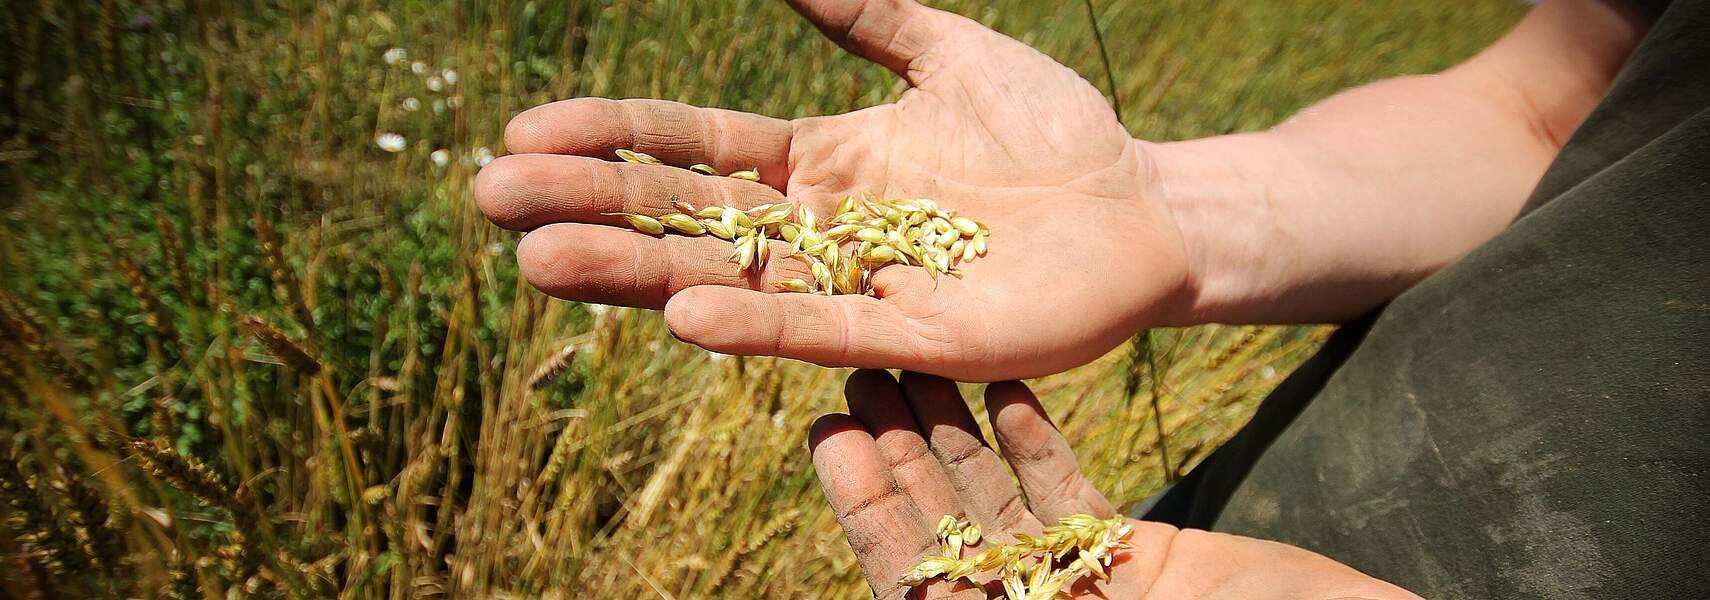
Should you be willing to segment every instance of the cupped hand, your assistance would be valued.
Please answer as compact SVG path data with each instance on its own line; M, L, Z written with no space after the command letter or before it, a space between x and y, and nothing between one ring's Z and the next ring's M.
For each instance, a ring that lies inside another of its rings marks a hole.
M528 231L517 252L522 272L536 287L561 298L663 309L676 336L720 353L785 356L826 365L910 369L973 382L1020 378L1057 372L1092 360L1181 303L1188 276L1181 235L1166 208L1148 192L1149 164L1143 146L1128 137L1100 92L1071 70L1027 46L954 14L922 7L909 0L793 0L792 5L838 44L899 74L912 85L896 102L840 115L784 121L757 115L650 100L573 99L537 107L516 117L505 132L509 155L482 169L476 191L481 210L502 227ZM666 214L673 196L693 203L744 206L783 201L806 203L825 216L842 196L866 192L888 197L926 197L990 226L989 254L963 265L960 277L932 277L922 268L892 265L873 274L874 297L772 293L772 281L809 277L802 261L785 259L781 241L764 271L747 275L728 262L729 243L714 238L652 237L624 229L615 212ZM704 162L724 172L757 167L761 182L698 175L681 167ZM646 152L673 167L613 162L620 147Z
M980 599L999 592L991 572L974 576L983 585L935 580L913 589L897 581L923 558L941 553L933 527L946 514L981 525L985 541L963 549L964 559L999 543L1014 542L1016 533L1039 535L1043 525L1073 514L1113 517L1113 506L1084 477L1069 446L1027 387L1017 382L994 383L986 388L985 401L998 448L990 448L952 381L905 372L900 383L884 371L858 370L845 385L850 414L829 414L815 422L808 437L814 464L827 498L877 598ZM1071 596L1118 599L1418 598L1406 591L1311 552L1283 544L1196 530L1181 530L1165 524L1131 520L1130 547L1115 554L1106 582L1087 576L1068 590Z

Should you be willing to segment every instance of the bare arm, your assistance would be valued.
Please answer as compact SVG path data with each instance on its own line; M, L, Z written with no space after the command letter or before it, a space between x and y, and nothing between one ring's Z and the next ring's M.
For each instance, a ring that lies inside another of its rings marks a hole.
M654 100L578 98L537 107L518 116L506 130L509 155L482 169L475 188L479 206L496 224L528 232L518 248L519 269L538 288L560 298L661 309L677 337L723 353L790 357L826 365L910 369L973 382L1049 375L1091 361L1146 327L1207 322L1341 321L1368 310L1497 233L1509 221L1562 142L1601 95L1643 29L1633 18L1598 0L1550 0L1488 51L1443 74L1383 81L1332 98L1268 132L1163 144L1133 141L1097 88L1043 54L964 17L903 0L792 0L792 4L835 42L894 71L911 86L896 102L850 113L789 120ZM869 192L888 197L925 197L991 225L991 250L952 277L934 278L921 267L893 264L872 273L872 295L773 294L780 280L810 278L803 260L774 260L753 271L729 263L730 243L710 237L650 236L623 229L620 211L656 215L672 212L671 197L743 207L789 201L827 215L843 196ZM698 162L725 172L758 167L760 182L700 176L683 168ZM621 163L614 152L624 148L652 154L668 166Z
M1345 92L1304 111L1270 131L1164 144L1140 143L1152 158L1150 183L1179 221L1188 255L1192 301L1172 322L1324 322L1357 317L1495 235L1508 225L1559 149L1602 95L1645 29L1643 20L1610 2L1595 0L1551 0L1534 9L1515 29L1479 55L1441 74L1387 80Z

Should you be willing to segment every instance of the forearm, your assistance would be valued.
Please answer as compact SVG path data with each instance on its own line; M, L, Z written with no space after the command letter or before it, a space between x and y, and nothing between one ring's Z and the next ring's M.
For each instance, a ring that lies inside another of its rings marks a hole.
M1499 43L1468 62L1442 74L1394 79L1355 89L1322 102L1270 131L1146 146L1148 189L1167 204L1182 229L1192 272L1192 299L1171 324L1210 322L1323 322L1350 319L1380 304L1495 235L1511 221L1560 146L1602 94L1643 27L1609 5L1571 0L1541 6Z

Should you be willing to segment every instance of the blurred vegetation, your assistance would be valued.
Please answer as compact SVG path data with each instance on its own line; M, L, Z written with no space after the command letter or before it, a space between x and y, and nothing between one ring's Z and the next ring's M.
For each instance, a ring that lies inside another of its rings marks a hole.
M514 112L573 95L649 96L791 117L840 112L886 101L902 91L890 74L839 52L778 1L379 1L44 0L0 5L0 284L0 581L10 598L105 597L845 597L865 594L854 560L823 503L801 440L812 417L839 408L842 373L787 361L715 356L672 340L655 313L551 301L517 281L511 235L488 226L471 207L470 182ZM1473 53L1511 24L1524 8L1511 0L1233 2L1096 2L1131 130L1160 141L1265 127L1336 90L1391 74L1435 71ZM1137 501L1202 458L1244 420L1260 397L1316 346L1323 329L1210 327L1154 332L1088 366L1034 383L1094 482L1119 502ZM1103 83L1083 4L1002 0L933 2L1009 33ZM566 373L536 390L530 379L557 355ZM403 137L395 153L376 143L385 132Z

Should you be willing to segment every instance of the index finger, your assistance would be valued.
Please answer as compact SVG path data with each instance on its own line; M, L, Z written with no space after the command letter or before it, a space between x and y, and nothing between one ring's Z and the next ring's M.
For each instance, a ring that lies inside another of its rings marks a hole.
M575 98L542 105L520 113L505 128L506 149L512 153L572 154L612 160L617 149L630 149L651 155L678 168L705 163L723 173L757 168L762 182L781 190L788 175L788 157L792 128L788 121L738 111L697 107L669 101L642 99Z

